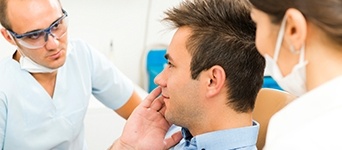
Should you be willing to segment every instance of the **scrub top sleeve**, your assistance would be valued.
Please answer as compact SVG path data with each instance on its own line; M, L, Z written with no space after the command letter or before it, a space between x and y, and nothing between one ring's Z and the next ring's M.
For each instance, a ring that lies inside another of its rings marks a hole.
M6 127L7 113L7 108L5 96L4 94L0 92L0 149L3 149L4 143L5 131Z
M116 68L112 62L101 53L96 50L90 49L92 64L92 68L91 72L92 76L92 92L95 97L102 103L106 106L114 110L115 110L123 106L128 100L131 96L133 92L134 88L132 81L126 76L117 68Z

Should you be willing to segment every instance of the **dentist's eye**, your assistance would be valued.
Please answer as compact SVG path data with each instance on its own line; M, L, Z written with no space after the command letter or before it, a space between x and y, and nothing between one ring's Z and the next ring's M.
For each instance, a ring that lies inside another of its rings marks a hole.
M39 39L39 38L44 36L45 33L43 32L35 32L30 34L29 34L26 36L24 37L27 39L34 40Z

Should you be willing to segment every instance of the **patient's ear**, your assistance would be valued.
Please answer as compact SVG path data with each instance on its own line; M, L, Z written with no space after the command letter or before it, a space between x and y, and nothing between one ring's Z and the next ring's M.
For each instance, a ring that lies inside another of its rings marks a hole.
M220 66L216 65L207 70L208 76L207 90L206 96L208 97L212 97L217 95L221 92L225 85L226 75L224 69Z

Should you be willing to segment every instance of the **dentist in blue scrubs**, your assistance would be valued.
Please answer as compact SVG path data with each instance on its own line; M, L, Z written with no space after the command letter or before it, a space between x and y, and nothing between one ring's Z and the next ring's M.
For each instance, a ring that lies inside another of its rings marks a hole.
M0 149L9 150L46 150L50 149L69 150L87 150L84 134L84 126L83 122L87 109L90 96L93 95L106 106L113 110L124 118L128 118L132 111L141 101L134 89L134 84L109 61L88 44L80 40L68 40L68 13L63 8L59 0L0 0L0 21L2 26L1 33L7 41L17 47L16 51L10 57L3 59L0 63Z

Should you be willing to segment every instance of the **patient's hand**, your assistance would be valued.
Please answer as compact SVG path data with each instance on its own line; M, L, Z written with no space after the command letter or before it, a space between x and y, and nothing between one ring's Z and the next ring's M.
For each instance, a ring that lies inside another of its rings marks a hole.
M150 93L142 103L133 111L131 115L128 119L126 123L122 134L119 139L116 140L111 149L112 150L132 149L147 150L155 149L156 150L168 149L179 142L182 137L180 132L177 132L169 138L165 139L164 138L167 132L170 127L169 123L164 117L165 108L163 98L159 96L161 92L160 86Z

